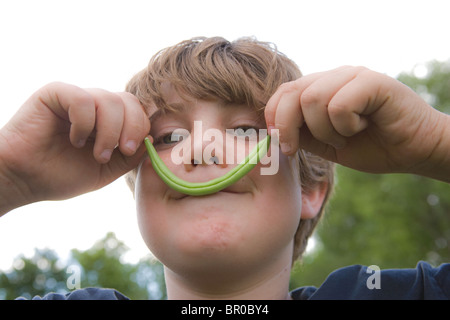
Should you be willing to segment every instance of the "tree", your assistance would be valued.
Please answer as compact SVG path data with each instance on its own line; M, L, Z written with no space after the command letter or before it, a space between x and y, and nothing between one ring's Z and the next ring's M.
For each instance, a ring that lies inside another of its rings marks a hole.
M81 267L81 282L84 287L92 287L113 288L133 299L160 299L165 297L165 290L163 278L162 266L151 259L153 258L146 258L135 264L124 263L122 260L124 253L128 250L124 243L118 240L113 233L108 233L105 238L98 242L90 249L83 252L76 250L72 250L73 262L78 263Z
M315 234L316 250L305 256L303 262L292 271L291 284L292 288L304 285L320 285L329 273L340 267L354 264L377 265L381 268L395 268L414 267L419 260L429 261L433 266L450 260L450 185L442 182L413 175L401 174L376 175L359 172L339 166L337 170L337 183L335 193L329 204L327 213ZM445 112L450 112L450 62L440 62L434 61L426 64L426 75L419 78L413 72L401 74L398 79L420 94L427 102Z
M450 113L450 60L443 62L434 60L429 62L424 65L420 65L415 68L423 68L427 71L422 75L416 76L415 72L403 73L398 76L398 80L406 84L419 94L431 105L443 112Z
M59 263L58 257L54 251L46 249L35 249L34 257L27 258L22 255L16 258L13 263L13 269L9 272L0 272L0 299L14 299L19 297L23 297L28 299L36 295L43 295L48 292L61 292L65 287L65 281L66 273L63 265Z
M15 258L12 271L0 273L0 299L14 299L18 297L24 297L29 299L37 295L42 296L50 292L66 293L73 289L88 287L114 288L132 299L162 299L166 298L162 265L148 257L143 259L136 264L132 264L123 262L123 254L127 251L127 247L112 233L108 233L104 238L96 243L93 247L86 251L72 250L70 260L65 263L57 256L55 252L47 249L36 249L33 257L29 259L22 256Z

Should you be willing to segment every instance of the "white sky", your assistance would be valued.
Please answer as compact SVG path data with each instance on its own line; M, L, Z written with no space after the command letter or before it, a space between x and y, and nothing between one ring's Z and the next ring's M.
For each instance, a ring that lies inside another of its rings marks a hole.
M222 36L231 40L243 36L255 36L260 40L273 42L300 66L304 74L331 69L345 64L362 65L395 77L402 71L410 71L416 66L433 59L446 60L450 58L450 44L448 37L450 30L450 2L444 0L408 1L390 0L366 1L233 0L221 1L128 0L118 1L111 0L37 1L14 0L0 2L0 85L1 89L0 126L4 125L28 97L39 88L51 81L63 81L83 87L97 87L112 91L122 91L130 77L145 66L152 55L158 50L195 36ZM63 258L73 248L86 249L111 230L131 248L130 258L136 259L146 254L147 250L140 237L135 218L134 201L122 178L104 189L63 202L42 202L17 209L0 218L0 269L7 269L18 254L32 255L34 247L55 249Z

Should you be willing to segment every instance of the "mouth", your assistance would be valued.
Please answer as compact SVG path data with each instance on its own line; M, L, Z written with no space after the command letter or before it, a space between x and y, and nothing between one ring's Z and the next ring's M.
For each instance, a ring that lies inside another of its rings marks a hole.
M237 190L234 188L226 188L215 193L206 195L197 196L193 196L177 192L172 192L171 196L170 194L170 199L175 200L181 200L189 198L190 199L203 199L216 197L222 195L241 195L249 193L251 191Z

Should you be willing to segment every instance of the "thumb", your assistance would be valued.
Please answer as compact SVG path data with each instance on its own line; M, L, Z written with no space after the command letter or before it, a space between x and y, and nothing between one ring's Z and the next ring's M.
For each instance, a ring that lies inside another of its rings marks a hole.
M126 156L121 153L117 148L113 153L109 162L105 166L109 168L107 175L109 176L104 178L111 182L116 179L125 174L131 170L135 169L146 155L146 148L144 143L141 144L136 151L134 155L130 156Z
M337 156L336 149L331 145L323 142L315 138L309 130L307 126L303 125L300 129L299 140L299 144L300 148L319 156L325 159L333 162L337 162Z

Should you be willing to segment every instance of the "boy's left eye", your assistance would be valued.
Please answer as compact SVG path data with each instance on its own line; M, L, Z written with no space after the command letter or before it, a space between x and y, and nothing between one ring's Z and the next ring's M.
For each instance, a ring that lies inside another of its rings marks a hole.
M257 136L258 134L258 129L252 126L248 126L242 125L244 126L238 126L234 128L234 130L233 134L238 137L248 137Z
M172 144L174 142L179 140L175 140L174 136L172 135L174 134L167 134L165 135L160 139L162 143L167 144Z

